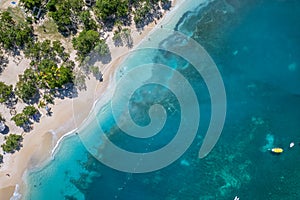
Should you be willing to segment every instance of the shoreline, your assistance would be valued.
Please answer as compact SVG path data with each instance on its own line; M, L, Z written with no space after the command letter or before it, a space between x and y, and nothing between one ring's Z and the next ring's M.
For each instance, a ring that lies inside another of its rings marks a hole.
M24 134L23 146L21 150L12 154L6 154L4 157L4 162L0 170L0 192L1 200L11 199L17 184L19 186L19 190L23 195L26 190L25 180L24 179L26 172L31 170L31 169L40 167L48 162L52 161L48 159L51 159L59 149L62 140L67 137L72 135L77 129L88 121L92 110L99 101L104 105L103 101L105 96L112 92L108 89L114 86L113 84L117 72L123 60L127 57L128 53L136 48L165 20L171 17L177 9L184 1L182 0L173 0L171 9L164 13L162 18L158 20L158 23L153 22L148 25L141 32L132 29L133 46L132 50L126 47L115 47L112 42L112 32L109 32L108 44L110 48L111 52L112 61L106 65L100 67L100 70L103 74L104 81L101 83L92 77L86 80L87 89L84 91L80 91L77 98L72 99L56 100L54 106L52 106L53 114L51 117L47 117L43 116L40 123L34 125L34 129L29 133ZM74 107L81 111L77 112L74 112Z

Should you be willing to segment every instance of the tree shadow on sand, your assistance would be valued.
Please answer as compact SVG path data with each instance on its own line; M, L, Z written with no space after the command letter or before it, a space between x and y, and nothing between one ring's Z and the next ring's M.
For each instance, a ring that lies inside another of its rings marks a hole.
M7 125L5 125L5 129L1 132L0 133L3 135L5 135L9 133L10 129Z
M78 97L78 93L77 89L73 83L69 83L71 84L65 84L63 88L59 88L51 91L51 93L55 96L53 97L63 99L67 98L72 99Z
M87 62L86 63L87 65L92 66L96 64L97 62L101 62L102 64L106 64L110 63L112 59L111 54L110 52L105 54L106 55L100 55L100 54L96 52L92 52L89 56L89 58Z

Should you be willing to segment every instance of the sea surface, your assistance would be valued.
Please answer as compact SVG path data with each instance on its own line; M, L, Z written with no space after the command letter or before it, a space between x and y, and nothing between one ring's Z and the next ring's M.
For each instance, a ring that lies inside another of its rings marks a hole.
M216 64L222 76L226 91L227 101L226 121L221 136L212 151L203 159L198 159L198 152L210 122L212 104L208 89L202 77L186 59L165 50L152 48L143 48L130 54L117 73L117 77L120 81L133 67L154 63L166 65L183 75L193 88L199 103L188 105L200 110L201 116L197 134L193 142L181 157L166 167L152 172L144 173L121 172L103 164L88 152L86 148L87 143L105 149L105 144L98 139L93 140L91 136L98 133L101 128L110 140L121 148L131 152L145 153L161 149L174 138L180 122L182 112L178 98L169 88L174 73L159 73L147 70L137 76L148 78L154 77L166 85L148 84L137 89L130 98L128 104L130 115L137 125L147 126L151 121L148 111L151 105L158 104L163 106L167 115L166 123L158 134L149 138L140 139L128 136L118 125L129 123L127 119L122 119L124 108L118 107L115 112L109 104L99 109L95 108L93 117L78 132L64 139L50 162L40 168L32 170L27 174L27 193L22 196L28 200L61 200L65 199L110 200L116 199L125 200L192 200L233 199L237 195L241 200L266 199L274 200L291 199L300 199L300 0L215 0L206 5L198 5L186 12L177 23L175 30L193 38L204 47ZM279 146L285 150L281 155L274 155L268 149ZM288 148L291 142L295 143L294 148ZM173 40L164 37L164 42ZM179 45L185 41L177 41Z

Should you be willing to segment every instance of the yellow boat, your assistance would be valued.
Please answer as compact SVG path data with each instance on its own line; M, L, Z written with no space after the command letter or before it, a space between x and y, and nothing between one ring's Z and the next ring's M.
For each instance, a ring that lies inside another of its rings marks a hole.
M272 148L271 150L273 153L280 154L284 151L283 150L282 148Z

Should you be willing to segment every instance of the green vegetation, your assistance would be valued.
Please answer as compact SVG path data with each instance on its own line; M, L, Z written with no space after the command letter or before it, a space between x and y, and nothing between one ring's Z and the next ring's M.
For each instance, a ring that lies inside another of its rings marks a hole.
M13 90L13 86L11 85L7 85L3 82L0 82L0 103L3 103L9 100L9 98L11 95Z
M3 162L3 156L4 155L0 154L0 164L4 163Z
M26 126L29 122L29 117L23 113L20 113L11 118L11 120L13 120L17 126L21 127L25 127L25 124Z
M113 20L120 19L125 17L128 16L129 12L129 0L97 0L96 3L95 10L95 14L96 14L98 18L103 19L101 20L106 21L110 19Z
M120 26L120 28L117 29L119 30L114 31L114 35L113 38L112 38L116 46L123 46L124 44L129 47L132 47L133 43L133 41L131 35L131 30L127 28L123 28L123 30Z
M8 153L12 153L19 149L21 147L21 143L23 139L23 137L21 135L11 134L9 136L5 136L5 143L1 145L2 148L4 152Z
M18 23L14 20L13 19L10 13L6 11L5 11L1 13L0 14L0 28L1 26L0 33L0 44L4 49L9 50L17 49L22 48L27 44L32 42L33 31L31 27L25 22L22 22Z
M86 56L99 44L100 44L101 39L100 41L99 33L96 31L92 30L88 30L88 31L85 30L81 32L78 37L73 39L73 44L74 48L79 52L77 54L80 61L83 61Z
M34 117L34 115L39 113L38 108L37 110L34 106L28 105L23 109L22 113L19 113L15 115L15 116L10 119L13 120L17 126L24 128L24 130L29 130L30 118Z
M64 36L68 36L72 33L76 33L77 29L77 23L79 20L79 16L84 6L84 4L83 0L50 0L47 5L47 9L51 12L49 14L53 19L58 27L58 31L64 35Z
M67 61L69 57L69 54L66 53L65 50L60 41L54 41L46 40L42 42L37 42L33 44L30 44L26 50L24 52L26 57L32 60L32 65L36 65L39 62L46 59L50 59L52 60L59 59L63 61Z
M24 74L19 76L19 80L16 85L15 91L16 95L20 98L25 102L30 102L38 93L38 89L36 85L37 79L35 73L33 69L29 68L24 71Z
M0 75L4 69L7 65L8 63L8 59L6 55L2 53L4 52L1 50L1 47L0 50Z
M65 84L74 82L73 81L73 73L71 68L63 66L59 67L57 65L54 61L46 59L41 61L41 62L38 66L38 71L37 69L38 74L37 78L41 88L47 89L51 89L62 88Z
M44 93L43 98L45 102L50 104L54 104L54 97L50 94L45 94Z
M104 40L100 40L98 44L96 45L94 49L95 51L96 52L101 56L107 55L110 51L109 52L109 48L108 46Z
M24 6L26 8L31 10L35 7L39 7L41 5L42 1L43 0L20 0L20 1Z
M84 26L85 30L92 30L97 31L98 26L97 25L95 21L96 20L93 20L89 11L87 10L83 11L80 15L80 19L82 22Z
M54 61L48 59L44 59L37 63L37 67L35 69L31 68L25 70L24 74L19 76L19 80L16 85L16 95L24 101L30 103L37 95L39 91L39 88L44 89L56 89L63 88L64 85L68 83L73 83L73 73L72 69L68 66L63 66L63 65L59 67ZM39 59L39 56L35 57Z
M27 103L31 103L38 95L41 89L50 89L50 90L63 88L64 85L68 83L73 83L73 71L74 63L69 61L68 62L69 56L65 51L65 49L60 41L54 41L46 40L42 42L38 42L28 45L24 52L27 58L31 59L32 68L29 68L24 71L24 74L19 76L19 80L16 85L16 92L17 96ZM57 65L60 64L61 66Z
M89 54L93 51L103 57L103 61L109 61L109 48L104 38L103 31L111 30L115 30L113 40L129 47L132 47L131 29L121 27L131 25L133 19L137 26L143 26L159 17L160 8L161 2L165 3L169 0L96 0L95 4L89 7L84 6L84 0L21 0L20 2L23 7L14 8L10 8L5 11L0 11L0 74L8 62L6 55L23 52L26 58L31 59L30 66L18 77L18 81L14 87L10 85L0 82L0 104L9 101L15 95L29 105L24 108L23 112L16 115L12 118L16 125L25 128L29 126L31 117L39 111L32 105L35 103L42 107L49 103L54 103L54 98L70 94L63 92L68 84L75 84L78 89L83 89L86 87L85 83L86 73L92 73L97 79L102 80L102 75L98 67L87 65L88 61L93 54ZM80 62L80 66L86 66L74 71L75 63L69 60L70 56L66 51L60 40L62 41L63 36L67 37L73 34L72 41L74 49L77 50L77 58ZM42 11L41 15L45 17L45 22L41 25L36 23L40 20L36 18L38 8ZM48 38L55 38L58 40L52 41ZM25 7L26 16L23 12Z
M27 116L27 117L31 117L39 112L34 106L26 106L23 110L23 114Z

